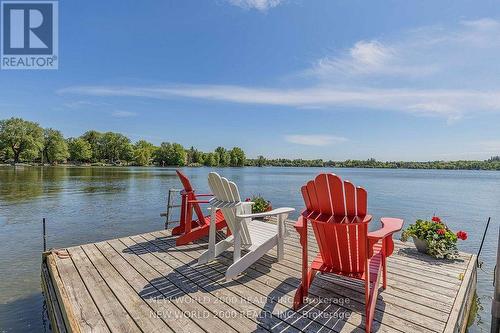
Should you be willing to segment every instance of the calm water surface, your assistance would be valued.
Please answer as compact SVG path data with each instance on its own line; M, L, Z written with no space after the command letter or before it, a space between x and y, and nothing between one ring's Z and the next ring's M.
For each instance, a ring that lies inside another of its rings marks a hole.
M174 169L162 168L20 168L2 167L0 171L0 331L15 332L39 332L45 329L43 298L40 291L41 218L47 217L48 248L64 247L161 229L164 221L158 215L164 210L168 188L180 188ZM237 183L244 198L258 193L271 200L274 207L291 206L299 209L303 206L299 191L300 186L321 171L334 172L368 189L370 213L377 219L382 216L403 217L407 224L416 219L439 215L454 229L461 229L469 232L469 239L459 244L460 249L467 252L477 252L487 216L492 216L492 222L481 257L484 262L478 278L478 291L483 309L471 331L476 332L488 331L492 288L492 273L495 260L497 237L500 215L500 172L474 171L349 169L289 168L227 168L216 171ZM186 168L185 172L200 192L208 191L206 179L209 168Z

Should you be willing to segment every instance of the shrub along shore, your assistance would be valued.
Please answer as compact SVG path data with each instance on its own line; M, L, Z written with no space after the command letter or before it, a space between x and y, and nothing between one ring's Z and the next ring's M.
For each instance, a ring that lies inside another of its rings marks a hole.
M223 147L218 147L212 152L202 152L193 147L187 149L178 143L163 142L158 146L144 140L140 140L134 143L127 137L120 133L90 130L77 137L65 138L60 131L50 128L43 128L37 123L17 118L0 120L0 163L8 164L51 165L120 166L178 166L241 167L246 166L313 167L419 169L480 170L500 170L500 156L494 156L487 160L479 161L462 160L458 161L435 161L419 162L397 161L378 161L374 159L337 161L317 159L313 160L295 159L268 159L263 156L254 159L246 157L244 151L238 147L227 149Z

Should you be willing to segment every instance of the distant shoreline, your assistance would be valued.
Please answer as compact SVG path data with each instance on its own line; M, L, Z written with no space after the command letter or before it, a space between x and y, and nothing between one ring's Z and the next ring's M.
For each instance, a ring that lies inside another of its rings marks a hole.
M14 164L0 163L0 167L11 167L15 168L30 167L66 168L127 168L131 167L144 168L246 168L250 167L285 168L315 168L364 169L383 169L396 170L400 169L405 170L449 170L488 171L500 171L500 163L496 163L494 167L485 168L475 167L456 167L456 165L450 166L446 165L446 164L440 167L432 167L428 164L434 162L396 162L405 164L409 163L414 165L414 168L406 165L396 166L382 166L378 165L376 166L360 165L356 166L350 165L349 166L343 165L289 165L285 164L279 165L265 165L261 166L255 165L247 165L240 167L211 167L200 165L189 165L185 166L171 165L160 166L154 165L145 166L133 165L98 163L76 164L72 163L50 164L46 164L42 165L38 163L20 163ZM464 162L472 162L481 164L485 162L481 161L461 161ZM383 163L397 163L395 162L380 162Z

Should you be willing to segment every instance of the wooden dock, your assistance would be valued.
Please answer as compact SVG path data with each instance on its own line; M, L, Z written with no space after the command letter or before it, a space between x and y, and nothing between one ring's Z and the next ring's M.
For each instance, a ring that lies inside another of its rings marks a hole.
M290 222L288 228L290 235L286 240L284 261L276 262L276 251L270 252L234 281L225 282L224 273L232 258L231 253L207 265L196 266L198 255L207 248L206 241L175 248L175 239L165 230L69 248L43 254L42 281L53 331L58 332L258 332L364 332L364 297L362 284L326 275L318 276L314 281L307 304L297 312L291 310L293 295L300 281L300 251L297 235ZM434 260L417 252L411 244L397 242L395 252L388 261L388 288L379 295L374 323L374 332L464 332L475 289L476 277L476 256L462 253L456 261ZM315 241L308 243L313 256Z

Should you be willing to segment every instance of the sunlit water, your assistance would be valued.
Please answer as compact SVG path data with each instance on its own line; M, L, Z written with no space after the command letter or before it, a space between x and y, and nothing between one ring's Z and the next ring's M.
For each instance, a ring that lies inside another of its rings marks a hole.
M173 168L23 168L1 167L0 172L0 331L26 331L39 332L44 330L43 303L40 287L40 266L42 246L42 217L47 219L48 248L64 247L162 229L164 221L158 214L164 210L168 189L181 187ZM478 291L483 309L479 314L481 320L470 329L475 332L488 331L492 290L492 273L495 260L500 211L500 172L472 171L351 169L287 168L226 168L217 171L237 183L244 198L257 193L272 201L274 207L289 206L299 209L303 206L299 190L300 186L321 171L334 172L368 189L370 213L376 217L391 216L404 218L407 224L418 218L426 218L435 214L441 216L452 229L461 229L469 232L469 239L459 244L461 250L474 253L478 250L487 217L492 215L492 222L480 259L485 262L478 278ZM189 176L199 192L207 192L207 168L188 168L183 171Z

